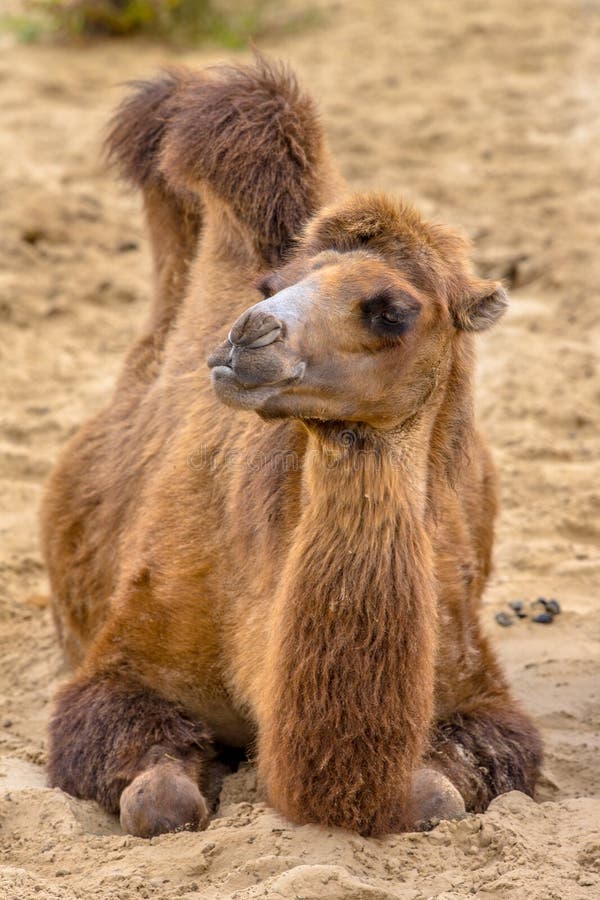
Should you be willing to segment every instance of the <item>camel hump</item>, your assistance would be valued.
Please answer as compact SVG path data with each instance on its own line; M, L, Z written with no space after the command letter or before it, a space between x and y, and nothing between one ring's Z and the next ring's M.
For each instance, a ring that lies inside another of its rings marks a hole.
M115 164L124 178L136 186L142 188L157 186L164 181L159 170L159 160L168 120L168 109L181 86L185 74L174 69L163 72L153 80L129 82L131 91L120 104L111 120L105 144L109 161Z
M129 180L143 188L159 180L164 188L189 201L190 194L208 199L212 196L224 203L251 234L260 257L270 266L279 263L306 221L328 197L322 196L331 184L322 131L314 101L301 91L294 76L285 66L257 57L254 64L217 67L196 73L182 68L166 71L154 81L138 84L116 113L108 140L109 154Z

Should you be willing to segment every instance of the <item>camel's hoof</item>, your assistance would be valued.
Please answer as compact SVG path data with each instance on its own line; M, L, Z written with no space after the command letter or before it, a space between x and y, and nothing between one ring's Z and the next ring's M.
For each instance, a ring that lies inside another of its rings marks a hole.
M429 768L422 768L417 771L413 778L413 799L416 818L419 827L425 827L441 820L459 818L465 814L465 803L460 793L448 778L436 770Z
M177 762L164 761L157 764L138 775L122 793L120 800L120 823L124 831L133 835L147 838L160 834L182 830L199 829L206 827L209 817L208 805L195 782L181 770Z

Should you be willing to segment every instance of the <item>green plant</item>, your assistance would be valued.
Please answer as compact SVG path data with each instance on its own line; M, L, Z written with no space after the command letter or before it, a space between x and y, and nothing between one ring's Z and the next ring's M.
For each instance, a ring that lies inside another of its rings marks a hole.
M24 0L25 14L0 16L0 31L12 32L20 42L30 43L56 37L69 41L92 37L132 36L141 34L183 45L191 45L206 40L231 49L246 47L251 39L276 36L319 24L321 17L311 5L296 13L281 8L276 0Z
M208 38L231 47L242 45L260 29L263 15L272 0L254 0L248 3L225 3L212 0L31 0L30 7L44 14L59 33L70 37L84 35L128 35L140 33L188 41Z
M21 15L4 15L0 17L0 31L9 32L14 35L20 43L33 43L39 40L47 29L45 22L33 16Z

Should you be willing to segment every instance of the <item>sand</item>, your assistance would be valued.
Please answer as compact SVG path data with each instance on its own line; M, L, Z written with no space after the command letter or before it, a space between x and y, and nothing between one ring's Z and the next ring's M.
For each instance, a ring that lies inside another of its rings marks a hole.
M124 351L143 318L149 290L149 262L138 201L105 168L99 156L100 132L127 79L146 76L167 60L203 65L229 54L207 49L181 54L141 42L94 45L77 49L20 45L0 34L0 366L0 898L152 898L370 900L478 897L579 900L600 896L600 671L598 593L600 570L599 292L600 182L600 8L596 2L432 0L409 3L320 0L321 23L260 42L264 51L290 60L320 102L331 142L344 173L357 188L375 187L406 195L427 214L465 229L474 238L479 272L504 279L513 294L510 313L480 344L478 406L502 475L502 512L498 527L495 573L486 595L482 618L508 668L514 688L542 729L547 751L538 804L515 792L495 800L486 814L440 825L431 832L374 840L287 824L257 797L254 774L248 767L226 781L218 814L205 833L170 835L147 841L122 835L117 822L91 805L45 787L46 726L51 695L64 676L47 606L47 586L37 539L37 510L45 478L66 439L85 417L107 400ZM540 595L559 598L563 611L550 626L523 620L505 629L493 617L516 597L530 602Z

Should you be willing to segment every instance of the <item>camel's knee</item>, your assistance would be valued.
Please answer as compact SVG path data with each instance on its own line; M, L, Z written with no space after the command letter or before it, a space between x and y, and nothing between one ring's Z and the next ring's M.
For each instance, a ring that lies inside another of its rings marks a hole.
M531 719L517 707L503 704L496 707L486 707L464 715L458 714L451 720L438 724L434 732L428 764L444 774L459 790L469 811L483 812L492 799L503 793L516 790L533 796L543 757L541 738Z
M464 800L459 791L447 777L437 770L423 767L417 770L413 776L412 796L414 819L417 826L423 828L438 821L457 818L463 815L466 810Z
M156 763L135 778L122 793L120 799L120 822L124 831L140 837L151 837L158 834L186 829L201 829L207 825L210 813L207 802L201 792L195 779L189 776L180 760L164 758L161 762Z
M141 685L115 676L104 674L70 683L60 692L50 724L49 783L83 799L94 799L112 813L120 812L124 827L136 834L150 834L187 827L200 827L206 822L208 807L198 787L204 775L205 764L213 755L211 738L205 726L195 721L181 708Z

